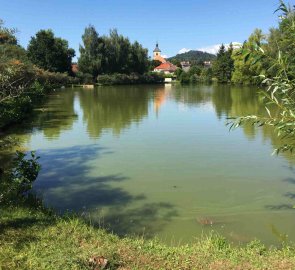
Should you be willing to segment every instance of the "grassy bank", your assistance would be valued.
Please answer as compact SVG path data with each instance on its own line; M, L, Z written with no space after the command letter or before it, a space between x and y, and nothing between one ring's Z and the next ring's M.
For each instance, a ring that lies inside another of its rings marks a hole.
M155 240L149 240L126 238L122 239L103 230L92 226L77 218L69 217L59 217L47 211L20 206L22 207L7 207L1 210L0 223L0 269L89 269L295 269L295 247L283 247L279 249L267 249L258 242L253 242L244 247L234 247L229 244L221 237L214 235L196 241L194 245L175 247L169 247L161 244ZM104 268L89 264L90 258L102 256L108 260L108 265Z

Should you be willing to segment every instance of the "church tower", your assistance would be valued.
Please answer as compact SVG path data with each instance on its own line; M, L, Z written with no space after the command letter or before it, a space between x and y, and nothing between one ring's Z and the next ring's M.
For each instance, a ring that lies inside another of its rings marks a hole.
M153 56L154 60L157 60L157 58L161 57L161 51L158 46L158 43L156 43L156 47L153 52Z

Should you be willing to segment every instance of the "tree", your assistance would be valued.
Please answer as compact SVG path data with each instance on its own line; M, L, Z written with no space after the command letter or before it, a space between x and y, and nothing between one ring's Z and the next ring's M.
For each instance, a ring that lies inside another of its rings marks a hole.
M131 45L131 59L130 64L128 68L128 71L131 72L142 74L148 71L149 66L148 55L148 50L144 48L136 41Z
M261 78L260 80L259 75L263 73L267 68L267 64L263 61L256 61L254 55L248 54L247 59L249 61L244 61L245 55L243 52L248 51L252 51L258 46L265 46L264 42L265 36L260 29L255 29L248 39L248 40L244 42L243 47L233 52L232 56L234 60L234 71L232 75L232 82L240 84L246 84L244 85L252 84L256 84L256 85L261 83Z
M160 65L161 65L162 62L158 60L151 60L150 63L150 68L148 68L152 71L157 67Z
M27 62L28 60L26 51L22 47L18 45L16 36L17 30L13 28L8 28L4 27L4 23L0 18L0 63L7 63L9 60L14 59L20 60L23 62Z
M201 81L206 82L211 82L213 77L213 73L212 68L203 68L200 76L201 77Z
M28 56L31 61L40 68L54 72L71 72L71 67L72 59L75 55L75 51L68 46L68 41L64 40L65 39L55 37L52 30L41 30L36 33L35 37L32 37L29 43L27 51L28 51Z
M136 41L132 44L127 37L120 35L116 29L110 30L109 36L99 36L96 30L92 25L86 28L82 38L83 42L83 46L80 46L80 55L78 62L79 70L86 75L91 75L94 82L99 74L112 74L117 73L126 74L137 73L142 74L148 71L150 64L148 58L148 51L140 44Z
M78 60L79 71L86 74L91 74L94 80L100 74L105 71L103 66L105 65L108 60L107 58L103 59L103 56L105 52L105 42L104 38L100 37L99 36L94 26L90 25L85 28L84 34L82 36L83 45L80 45L79 52L80 50L80 56Z
M229 124L234 128L249 122L259 127L264 126L274 127L277 137L281 138L284 143L279 146L275 151L277 153L288 151L294 154L295 143L294 139L295 135L295 103L294 94L295 90L294 71L294 57L293 52L295 32L295 9L289 9L282 0L278 10L282 13L280 17L281 20L279 29L282 33L283 39L278 41L278 48L275 62L277 71L275 76L270 76L266 74L259 75L264 78L263 83L268 85L267 91L262 91L261 94L264 97L266 106L266 115L250 115L242 117L233 118ZM265 53L265 51L261 45L258 44L251 50L246 51L245 61L251 57L258 59L270 60L268 61L273 63L274 59L269 59L270 55ZM272 113L268 107L271 105L277 107L277 113Z
M18 31L14 28L7 28L3 26L4 24L3 20L0 19L0 45L7 44L13 45L17 45L17 39L15 35L17 32Z
M233 48L232 43L227 51L223 43L218 52L217 57L213 64L213 70L214 74L218 80L218 81L222 83L226 83L230 81L234 67L233 59L232 58Z

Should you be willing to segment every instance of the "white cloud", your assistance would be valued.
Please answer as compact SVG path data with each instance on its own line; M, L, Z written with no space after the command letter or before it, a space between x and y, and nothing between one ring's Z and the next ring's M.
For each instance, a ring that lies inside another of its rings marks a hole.
M217 45L212 45L207 47L199 48L197 50L210 53L213 54L217 54L218 51L221 45L222 44L215 44ZM237 42L232 42L234 49L240 48L242 45L241 43ZM224 44L227 50L227 48L228 48L230 44Z
M191 49L183 48L180 50L179 50L178 54L182 54L187 52L190 51L191 51Z
M170 58L166 55L160 55L164 58Z

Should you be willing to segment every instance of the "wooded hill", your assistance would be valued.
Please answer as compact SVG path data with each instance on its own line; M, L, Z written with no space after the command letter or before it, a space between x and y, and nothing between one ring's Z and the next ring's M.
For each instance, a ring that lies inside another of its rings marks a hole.
M192 50L185 53L179 54L178 54L175 56L168 58L168 61L172 62L187 61L191 62L192 64L195 63L207 61L211 61L215 59L217 57L213 54L212 54L205 52L194 50Z

